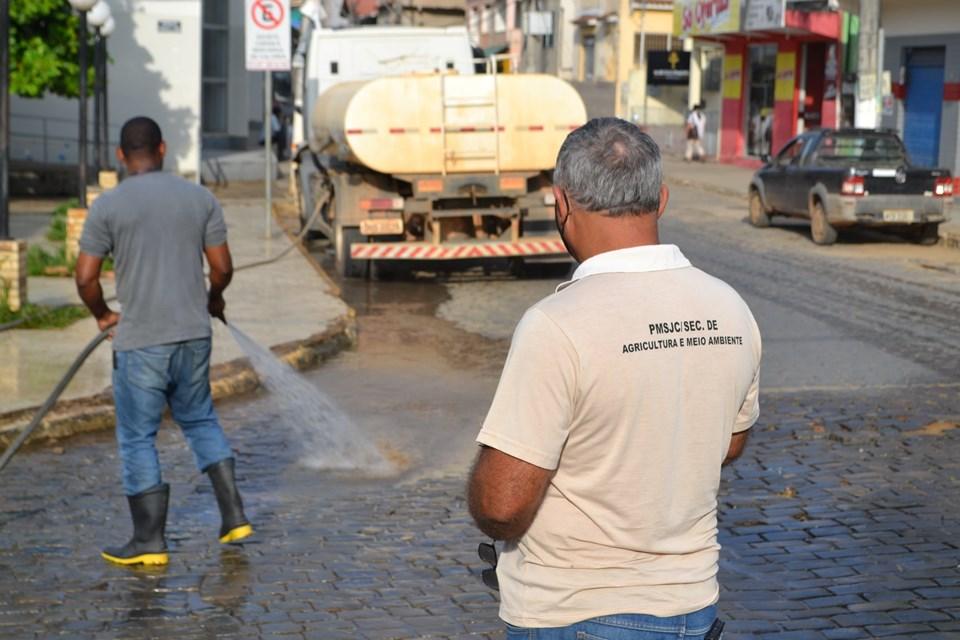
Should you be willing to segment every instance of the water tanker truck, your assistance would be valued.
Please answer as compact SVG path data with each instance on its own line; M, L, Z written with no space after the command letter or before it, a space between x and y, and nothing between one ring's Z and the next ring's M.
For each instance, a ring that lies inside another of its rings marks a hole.
M439 262L473 263L492 260L522 262L556 260L567 256L554 227L551 176L558 149L569 132L586 122L585 106L576 90L563 80L547 75L460 74L447 71L385 77L333 85L316 97L310 127L309 154L301 154L300 171L309 175L299 183L309 206L300 212L304 219L315 217L314 229L334 241L337 271L348 278L368 275L370 265L435 265Z

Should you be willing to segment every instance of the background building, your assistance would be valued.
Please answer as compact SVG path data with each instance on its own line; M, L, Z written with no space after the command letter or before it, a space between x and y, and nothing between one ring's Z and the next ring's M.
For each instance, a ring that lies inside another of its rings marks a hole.
M259 144L257 134L262 116L262 76L245 72L243 40L243 2L225 0L109 0L117 27L108 42L110 60L108 89L111 145L117 144L120 125L131 116L146 115L158 120L168 144L168 168L188 176L196 176L201 164L201 142L209 149L240 149ZM39 99L11 98L11 161L25 161L48 166L76 164L77 158L77 101L50 96Z
M882 67L880 76L861 80L861 87L868 96L879 83L878 104L881 126L897 130L902 137L912 160L920 165L949 167L955 175L960 167L960 3L953 0L883 0L879 7L879 24L882 35Z

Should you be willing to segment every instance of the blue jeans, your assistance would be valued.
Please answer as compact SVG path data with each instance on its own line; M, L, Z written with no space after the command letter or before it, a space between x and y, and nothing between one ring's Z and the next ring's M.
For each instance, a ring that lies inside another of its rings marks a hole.
M621 614L597 617L565 627L547 628L524 628L507 625L507 640L698 640L703 638L717 617L716 606L710 606L692 613L669 617L658 617L641 614Z
M125 494L132 496L161 483L161 473L155 441L164 410L169 403L173 418L181 428L193 452L199 470L233 456L213 407L209 381L211 340L207 338L126 351L117 351L114 355L113 385L116 416L116 431L122 470L122 481Z

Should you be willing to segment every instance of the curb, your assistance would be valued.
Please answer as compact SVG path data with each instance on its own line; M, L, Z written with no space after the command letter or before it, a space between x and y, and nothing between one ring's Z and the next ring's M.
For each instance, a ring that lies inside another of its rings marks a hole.
M114 427L114 409L111 391L107 389L92 396L59 402L41 423L25 444L56 440L83 433L108 429ZM347 313L337 319L324 331L303 339L272 346L271 351L296 370L304 370L314 367L343 350L350 348L356 344L356 320L354 311L350 308ZM216 401L255 391L260 385L260 381L246 358L241 358L211 366L211 394ZM0 414L0 451L5 450L32 418L38 407L34 407Z

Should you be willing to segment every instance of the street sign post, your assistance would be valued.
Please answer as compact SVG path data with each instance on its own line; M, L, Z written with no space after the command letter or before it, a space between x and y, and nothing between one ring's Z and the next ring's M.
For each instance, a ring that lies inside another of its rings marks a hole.
M264 72L264 113L263 130L265 154L265 233L269 238L271 229L272 189L273 171L272 143L273 139L272 114L272 71L289 71L291 67L291 44L290 5L289 0L245 0L245 38L246 70Z

